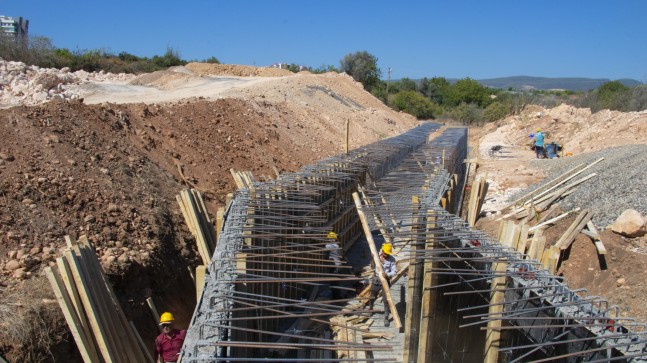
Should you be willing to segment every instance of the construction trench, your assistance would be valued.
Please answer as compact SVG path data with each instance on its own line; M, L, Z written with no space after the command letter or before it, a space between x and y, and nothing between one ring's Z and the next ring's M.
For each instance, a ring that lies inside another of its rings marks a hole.
M201 296L196 307L181 354L183 362L546 362L647 362L646 325L620 315L619 309L598 296L589 296L586 290L571 290L560 277L549 274L544 266L524 253L498 243L495 238L473 229L459 216L466 182L467 128L442 128L436 123L424 123L409 132L307 166L297 173L283 174L274 181L253 184L250 188L238 190L227 208ZM373 311L367 307L365 294L359 293L366 278L359 273L371 260L369 247L379 248L383 242L393 243L400 279L392 282L387 302L396 309L390 327L382 327L383 311L380 297ZM340 269L330 258L329 231L335 232L346 262ZM361 316L367 323L357 326L349 322Z

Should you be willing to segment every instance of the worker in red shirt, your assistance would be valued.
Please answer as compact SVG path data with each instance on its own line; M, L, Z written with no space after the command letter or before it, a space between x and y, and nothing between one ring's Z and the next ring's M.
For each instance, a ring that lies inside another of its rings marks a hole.
M157 363L159 362L164 363L177 362L179 359L179 354L186 336L187 331L175 329L173 325L174 323L174 316L169 312L164 312L160 318L160 325L162 328L162 332L155 340L155 346L154 362Z

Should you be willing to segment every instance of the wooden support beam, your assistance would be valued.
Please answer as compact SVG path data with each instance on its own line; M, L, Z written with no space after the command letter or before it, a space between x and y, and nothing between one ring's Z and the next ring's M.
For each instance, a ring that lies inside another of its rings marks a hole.
M486 339L484 357L484 363L497 363L501 341L500 330L496 329L502 326L502 320L498 319L494 320L490 320L487 325ZM490 302L489 313L491 315L498 315L502 313L504 308L505 294L504 290L506 286L506 276L500 276L492 279L491 288L492 289ZM502 274L507 270L507 263L492 263L492 269L495 273Z
M521 227L519 237L519 241L516 250L522 254L524 254L526 250L528 238L529 230L529 225L528 225L524 223Z
M412 246L413 251L410 254L409 269L407 285L407 299L406 304L403 355L403 362L419 362L418 357L417 359L420 328L420 318L423 288L422 281L424 277L424 263L416 257L423 248L421 243L417 240ZM412 196L412 234L416 236L420 235L419 227L420 217L420 205L418 196Z
M593 240L598 254L602 255L606 255L607 251L603 243L597 230L594 225L592 220L590 220L586 225L591 235L589 235Z
M361 201L357 192L352 194L356 206L369 247L370 248L383 289L384 298L386 298L390 309L392 313L395 326L400 329L402 326L397 310L393 302L387 280L383 275L384 271L382 267L382 263L379 259L378 252L376 248L375 243L372 237L372 233L368 224L361 205Z
M556 217L534 226L529 228L529 232L533 232L549 224L552 224L566 217L570 214L572 213L580 210L580 208L579 207L564 213Z
M573 222L566 231L554 245L562 250L567 249L575 239L580 232L584 227L592 218L592 212L588 209L584 209Z
M438 284L438 275L433 274L435 263L430 258L424 262L424 274L422 286L423 289L422 294L419 341L417 358L420 363L431 363L432 349L434 341L434 329L432 324L436 308L437 290L429 288ZM433 233L436 229L436 217L434 211L430 210L427 212L426 231L425 252L428 253L433 251L435 243L435 234Z
M196 296L197 300L195 301L199 301L202 295L205 283L205 277L207 268L203 265L200 265L196 267L196 281L195 279L196 287Z
M158 326L158 330L161 331L161 326L159 326L160 318L160 314L159 314L152 297L148 297L146 300L148 306L150 310L156 325Z

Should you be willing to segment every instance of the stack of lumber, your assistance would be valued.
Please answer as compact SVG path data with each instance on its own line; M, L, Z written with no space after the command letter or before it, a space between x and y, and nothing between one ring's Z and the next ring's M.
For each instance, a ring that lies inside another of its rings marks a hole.
M257 182L251 171L237 171L233 168L231 168L230 171L234 180L236 184L238 189L248 189L253 190L254 188L253 184Z
M502 245L514 249L522 254L528 259L534 259L540 262L546 270L555 273L561 257L561 252L569 248L579 233L583 233L590 237L594 241L598 254L602 255L606 254L606 250L594 225L591 220L592 216L592 212L588 209L582 210L562 235L554 244L550 245L543 235L543 227L570 214L580 209L574 209L550 220L532 227L524 222L518 224L513 221L502 221L499 229L498 240ZM532 239L528 238L533 235ZM588 228L588 231L583 228Z
M213 223L209 216L208 212L201 193L193 189L183 189L176 198L189 229L195 238L198 250L204 265L208 265L216 245L216 231Z
M84 361L88 363L93 362L152 362L152 358L133 324L127 320L111 286L102 269L92 246L86 237L81 236L78 243L66 236L68 247L63 256L58 258L55 266L47 267L45 271L53 290Z
M545 184L541 187L517 199L501 210L504 211L509 210L509 212L500 219L505 219L511 217L518 219L526 218L528 221L538 217L539 213L545 211L555 202L574 192L575 187L594 177L597 173L593 173L574 181L570 181L605 158L601 158L588 165L581 164L557 177Z
M483 204L486 196L489 185L490 184L486 182L486 178L480 178L473 183L471 189L469 203L467 209L467 221L470 226L474 226L480 213Z

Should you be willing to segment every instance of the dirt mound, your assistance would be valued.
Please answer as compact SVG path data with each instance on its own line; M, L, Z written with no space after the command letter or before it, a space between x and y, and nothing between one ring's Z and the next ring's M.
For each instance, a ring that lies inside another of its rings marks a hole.
M194 62L186 65L186 68L190 70L197 75L204 76L224 76L247 77L279 77L293 75L294 73L284 69L265 67L258 67L241 65L227 64L199 63Z

